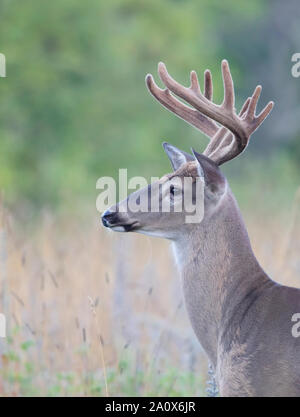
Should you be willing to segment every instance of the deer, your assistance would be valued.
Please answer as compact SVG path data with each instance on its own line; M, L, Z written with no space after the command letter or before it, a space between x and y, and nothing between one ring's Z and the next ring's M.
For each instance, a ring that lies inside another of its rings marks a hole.
M206 135L211 140L202 154L194 150L189 154L168 143L162 144L171 163L172 172L157 180L160 186L171 189L169 193L161 193L160 200L169 198L171 206L179 194L186 192L179 184L172 185L172 178L202 178L204 184L203 199L204 211L203 218L197 223L186 223L184 211L133 212L128 207L128 198L112 206L102 214L103 225L114 231L125 232L135 232L168 239L171 243L181 279L186 309L194 332L213 368L220 396L231 397L278 396L300 396L300 338L292 335L292 317L300 311L300 289L279 284L270 278L260 265L253 252L248 234L236 200L225 177L221 171L220 166L232 160L246 150L251 136L271 112L274 104L271 100L257 116L256 109L262 88L259 84L247 99L238 114L235 109L235 97L234 86L228 62L223 59L221 66L224 90L224 99L221 105L213 103L213 85L211 71L204 71L204 87L201 91L199 80L195 70L190 73L190 87L185 87L170 76L164 63L158 64L158 73L165 88L161 89L155 82L151 74L146 75L146 84L150 93L164 107ZM134 192L136 199L151 195L155 185L155 181L149 186Z

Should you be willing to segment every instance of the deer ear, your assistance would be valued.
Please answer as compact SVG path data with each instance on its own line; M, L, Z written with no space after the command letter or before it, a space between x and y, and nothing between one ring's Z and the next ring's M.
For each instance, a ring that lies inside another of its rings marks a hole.
M209 158L202 154L197 153L193 148L192 150L193 154L195 158L198 163L198 172L200 177L204 177L205 184L211 192L218 194L223 194L225 189L226 181L218 166Z
M194 160L193 156L189 154L184 151L180 150L174 146L164 141L163 146L163 147L171 163L173 170L175 171L179 168L185 163L189 161L193 161Z

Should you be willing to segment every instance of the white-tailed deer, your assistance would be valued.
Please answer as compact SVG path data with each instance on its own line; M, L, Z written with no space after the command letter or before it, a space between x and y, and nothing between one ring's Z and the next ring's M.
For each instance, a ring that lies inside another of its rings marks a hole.
M200 176L204 181L204 216L200 223L187 223L184 212L131 212L125 199L102 214L102 221L105 226L117 231L133 231L166 238L172 241L177 262L182 277L185 302L192 326L214 369L221 396L300 396L300 338L292 334L293 321L291 317L300 312L300 290L280 285L271 280L260 266L253 253L246 229L234 197L225 178L219 169L220 165L234 158L244 151L252 134L269 114L273 106L272 101L256 116L256 106L262 88L258 86L251 97L247 99L238 116L235 110L234 88L228 64L225 59L222 63L222 71L224 86L224 102L219 106L212 102L212 79L209 71L205 72L203 94L200 89L196 73L191 72L191 86L187 89L170 77L164 64L160 63L158 69L159 75L167 89L161 90L155 83L151 75L146 76L147 88L162 105L209 136L211 140L202 155L195 152L191 155L165 143L164 148L171 162L174 172L161 178L158 182L163 189L170 188L170 193L160 192L160 200L169 199L171 207L179 194L185 193L186 189L172 185L172 179L190 177L194 180ZM157 182L134 193L136 199L151 195ZM190 107L175 99L175 95L186 101Z

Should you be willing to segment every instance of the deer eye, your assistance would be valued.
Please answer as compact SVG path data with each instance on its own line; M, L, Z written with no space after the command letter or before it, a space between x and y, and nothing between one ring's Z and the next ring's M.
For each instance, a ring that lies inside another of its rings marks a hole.
M181 195L181 189L179 188L177 188L173 185L171 185L170 188L170 192L171 196L174 196L172 197L176 196Z

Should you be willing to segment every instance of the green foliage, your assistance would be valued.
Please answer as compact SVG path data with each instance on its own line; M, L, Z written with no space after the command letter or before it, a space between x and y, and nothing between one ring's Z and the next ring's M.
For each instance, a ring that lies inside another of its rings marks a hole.
M21 345L21 349L25 351L27 351L30 347L35 345L35 343L33 341L29 340L24 342Z
M61 370L49 369L49 364L45 363L40 355L38 342L31 340L23 340L19 327L13 327L11 331L7 350L1 357L0 377L2 384L2 389L0 396L9 396L13 395L26 396L102 396L106 395L104 375L101 369L85 370ZM172 366L165 359L163 363L153 365L154 361L137 366L139 359L136 351L126 352L126 355L122 349L117 363L107 368L107 383L109 396L205 396L205 381L202 374L198 372L192 372ZM91 348L87 343L75 351L80 357L80 361L87 363Z
M35 346L35 342L23 341L20 345L14 340L14 348L2 356L3 365L0 369L0 376L4 389L0 395L7 396L13 395L28 396L47 396L51 397L64 396L103 396L106 394L104 376L101 370L96 370L83 372L71 371L50 372L44 364L38 363L38 369L28 355L28 349ZM110 396L205 396L205 382L202 375L168 366L167 360L160 370L156 367L151 370L147 368L136 370L136 358L131 354L120 360L116 367L107 368L107 383ZM90 353L88 347L86 353ZM48 382L45 384L45 377Z

